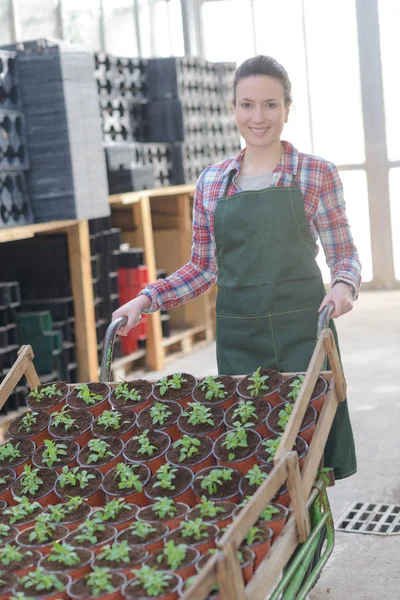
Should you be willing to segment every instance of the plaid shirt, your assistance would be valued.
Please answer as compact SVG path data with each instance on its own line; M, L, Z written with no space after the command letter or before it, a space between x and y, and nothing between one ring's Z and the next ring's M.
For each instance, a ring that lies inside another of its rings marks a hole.
M318 157L298 152L289 142L282 142L284 149L280 162L274 170L271 186L291 186L294 174L303 194L305 211L312 237L316 241L319 236L325 254L327 263L331 271L331 286L339 279L344 280L352 284L358 294L361 281L361 267L357 251L353 241L345 210L345 204L341 182L336 166ZM237 156L224 160L205 169L198 179L195 191L193 217L193 238L192 253L190 261L165 279L152 283L140 292L151 298L152 306L144 312L153 312L159 309L167 310L194 298L209 289L217 281L217 270L216 249L214 233L214 213L217 200L224 195L228 180L229 173L234 169L239 173L245 150L244 148ZM240 191L233 181L229 187L227 195L232 195Z

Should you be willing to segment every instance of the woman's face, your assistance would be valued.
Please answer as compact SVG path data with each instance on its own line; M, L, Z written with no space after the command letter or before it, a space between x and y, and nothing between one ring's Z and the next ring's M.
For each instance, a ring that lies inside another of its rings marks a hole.
M236 103L234 107L236 125L240 133L245 140L247 146L260 147L266 147L280 140L283 128L288 119L289 105L285 105L284 98L284 88L279 80L265 75L254 75L240 80L236 88Z

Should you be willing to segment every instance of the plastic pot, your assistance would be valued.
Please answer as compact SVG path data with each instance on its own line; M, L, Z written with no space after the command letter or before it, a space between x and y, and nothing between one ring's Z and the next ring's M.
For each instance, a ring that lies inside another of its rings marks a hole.
M107 592L99 596L93 596L90 591L86 589L82 594L78 594L78 588L81 578L71 583L68 587L68 595L71 600L86 600L89 598L92 600L121 600L123 597L121 591L122 587L126 582L126 577L122 574L113 572L114 583L115 582L117 586L114 592Z
M196 436L201 442L202 445L206 447L208 451L205 457L200 460L196 462L191 462L183 464L178 461L174 461L171 455L174 450L171 446L166 454L167 462L176 467L184 466L191 469L192 473L196 473L203 469L203 468L210 467L216 464L216 460L213 451L213 440L205 435Z
M265 521L260 521L265 523L274 531L272 542L273 543L280 534L284 527L286 523L289 513L289 511L287 507L281 504L272 502L271 505L278 509L279 509L280 513L276 515L273 515L272 519Z
M59 474L61 473L63 467L67 463L62 463L61 466L57 466L55 463L53 467L47 467L40 462L40 457L39 453L42 447L39 447L35 452L32 457L32 462L34 467L39 468L50 468ZM56 440L60 443L68 444L72 445L73 449L73 455L71 459L66 465L70 468L75 468L78 464L77 459L78 453L80 449L79 445L76 441L72 440L67 442Z
M229 468L234 468L242 473L246 473L257 463L256 452L256 448L262 439L259 433L251 429L247 429L248 439L253 447L253 449L249 455L243 458L235 460L224 460L219 453L218 445L226 440L226 436L231 432L224 433L214 444L214 454L216 458L218 466L223 466Z
M49 424L48 431L48 435L49 439L56 439L61 442L72 440L77 442L81 448L86 445L93 436L92 435L91 426L93 422L94 418L92 414L88 411L82 409L79 413L78 410L71 409L72 416L78 415L78 420L83 414L90 415L90 422L84 430L77 434L73 432L68 435L63 436L63 435L56 436L51 433L51 423Z
M65 591L59 591L47 593L44 590L41 596L35 596L35 600L69 600L67 590L72 578L65 574L57 573L58 578L64 583L65 587ZM14 593L23 592L27 597L31 592L31 588L25 589L20 582L14 587Z
M112 456L108 462L100 463L91 463L90 465L86 463L82 460L82 452L87 449L87 445L80 450L78 457L78 464L84 468L92 466L96 466L96 468L104 474L105 474L115 468L119 462L124 462L122 454L124 447L124 443L121 438L116 437L114 438L107 438L109 444L111 439L115 441L116 446L118 443L119 449L113 458Z
M280 403L279 387L283 380L283 376L279 374L273 369L261 369L261 375L266 374L272 375L276 376L278 383L270 390L268 390L268 393L257 396L252 396L248 391L242 388L248 387L244 384L248 383L248 379L249 375L248 375L237 382L237 391L238 397L247 400L261 399L268 402L272 407Z
M210 549L215 548L216 544L216 539L220 532L219 528L215 525L209 524L211 523L206 523L208 529L210 533L210 537L196 541L191 541L187 543L192 548L196 548L201 555L207 554ZM172 539L176 539L177 534L181 531L179 529L167 535L166 542ZM180 535L178 543L186 543L184 538Z
M129 549L135 549L138 555L137 560L129 563L122 563L119 567L114 566L110 567L114 573L118 573L123 574L130 578L132 574L132 569L139 569L149 556L149 552L145 547L139 546L135 546L131 545ZM92 562L92 568L97 566L100 567L107 567L107 561L99 561L98 555Z
M11 462L10 464L5 464L1 466L7 467L13 469L17 477L22 473L25 465L32 464L32 456L36 449L36 444L31 439L27 438L13 438L4 443L9 443L10 441L21 444L23 441L24 447L23 455L15 462Z
M259 407L265 408L266 413L265 417L261 419L258 423L252 426L252 430L256 431L260 434L263 439L270 437L271 433L268 428L267 423L267 419L268 415L271 410L271 405L267 402L262 400L258 401L253 401L253 402L257 409ZM225 425L227 430L231 430L234 428L232 422L233 417L233 413L239 405L239 401L229 408L226 412L224 416ZM234 420L237 420L236 416Z
M0 546L4 546L7 543L11 544L14 543L16 539L19 532L17 528L11 526L6 536L2 537L0 537Z
M94 558L94 554L91 549L81 548L77 548L80 552L85 554L85 558L79 567L66 567L68 566L61 567L60 563L56 562L52 562L48 561L48 555L43 557L40 562L40 566L41 566L47 571L51 572L55 572L56 574L65 573L70 576L73 581L74 581L89 573L91 570L91 565Z
M142 431L149 429L156 429L162 431L170 436L173 442L179 439L181 435L178 425L178 419L182 413L182 409L181 405L176 402L163 402L164 405L168 405L173 410L177 412L176 418L173 423L165 427L158 424L149 427L144 424L143 418L147 415L149 411L149 407L145 408L138 414L137 423L138 428Z
M61 488L57 480L55 487L55 492L57 496L57 502L66 502L71 495L80 495L86 502L92 506L104 506L105 500L102 485L103 475L100 470L94 467L87 467L86 469L90 474L94 474L96 477L96 488L90 495L88 494L89 490L79 489L72 491L67 487Z
M70 390L69 385L65 382L51 382L53 383L44 384L37 386L39 392L43 388L53 384L62 384L63 390L63 396L56 396L57 401L53 404L46 402L47 399L43 402L38 403L34 398L30 398L29 395L26 398L26 403L29 408L33 411L40 411L45 410L50 413L63 409L62 408L66 403L66 399L68 395Z
M146 469L146 473L145 478L142 482L143 491L139 492L134 489L131 491L124 489L119 490L114 493L110 489L108 485L109 480L114 479L114 470L108 472L103 481L102 488L107 502L113 499L122 497L126 503L134 504L141 507L144 506L148 506L149 500L145 492L145 487L149 481L151 476L150 469L145 464L141 463L142 468Z
M12 487L16 480L16 475L14 470L10 468L6 467L0 467L0 478L6 478L6 485L3 489L1 496L1 500L5 501L9 505L15 505L16 502L12 494Z
M318 415L317 411L312 404L309 404L299 431L298 436L304 439L309 444L312 438L312 436L315 430L315 426ZM284 410L285 406L290 403L283 402L274 407L268 416L267 421L268 428L270 432L270 437L274 437L283 433L284 429L278 424L279 414L281 410Z
M250 549L255 553L254 570L255 571L269 551L271 546L273 535L273 530L264 523L258 523L257 527L264 530L266 534L267 539L264 541L255 542L254 544L251 544Z
M192 485L194 492L196 496L196 502L200 502L203 495L212 500L219 501L228 501L236 504L240 501L240 497L239 485L240 479L242 474L236 469L232 468L234 479L238 480L237 481L237 485L234 485L234 491L230 490L230 492L225 495L218 494L218 492L214 495L210 495L206 489L201 488L201 478L208 474L211 470L216 469L222 469L223 467L216 466L218 467L209 467L197 473L195 477ZM228 488L228 485L224 486Z
M49 542L41 544L34 544L29 542L29 536L30 532L34 530L34 527L28 529L23 532L21 532L17 535L16 542L22 548L29 550L38 550L44 557L48 555L53 546L54 543L63 541L69 535L69 530L64 526L60 525L56 525L56 528L52 540Z
M157 535L153 538L147 541L143 541L132 543L130 541L129 545L135 545L140 546L147 550L150 555L154 552L164 547L164 541L168 535L169 531L168 527L161 523L159 523L155 526L157 530ZM116 540L118 542L124 541L127 537L129 542L129 535L134 535L127 530L121 532L117 535Z
M39 469L39 476L47 476L51 484L52 482L52 487L46 491L40 496L35 496L27 495L29 499L30 499L39 503L43 506L47 506L49 504L54 504L58 502L56 494L54 490L54 485L56 481L57 477L57 473L53 470L48 468L43 467ZM21 493L17 491L17 484L19 484L21 479L21 475L14 484L12 488L13 500L13 504L16 504L15 496L19 497Z
M18 582L18 577L14 574L10 572L1 573L1 577L4 583L2 585L2 590L0 593L0 600L9 600L12 595L12 590L17 586Z
M216 525L221 530L228 526L232 521L235 513L237 509L236 505L232 502L219 501L214 504L218 505L224 505L225 508L229 508L229 511L224 513L224 517L219 512L216 517L212 518L203 518L204 522ZM190 510L188 514L186 515L185 520L189 520L201 517L200 513L198 508L194 507L194 508Z
M161 523L167 526L171 531L179 527L182 520L185 519L190 509L189 505L179 502L178 501L177 506L180 509L177 516L176 516L162 520L144 518L145 513L149 511L150 506L144 507L140 510L137 516L137 520L145 521L153 524L157 523Z
M42 556L40 552L32 549L29 559L23 568L17 569L13 568L12 570L13 574L20 578L36 568L37 567ZM1 567L3 571L11 571L10 566L5 567L3 564Z
M329 382L320 374L316 382L316 386L321 387L321 392L311 395L310 404L314 406L319 416L323 405L329 388ZM279 393L281 402L287 402L292 400L287 398L287 392L290 387L290 383L294 381L299 375L295 375L284 380L281 384L279 388Z
M186 557L187 559L182 566L177 568L173 572L181 577L185 580L197 573L196 566L201 557L200 553L197 549L192 547L187 547L188 553ZM154 553L149 557L145 560L144 564L152 567L156 567L157 570L170 570L162 567L158 561L158 557L163 555L163 548Z
M128 464L132 464L134 462L145 464L150 469L152 476L156 473L160 466L166 463L166 454L172 442L172 441L169 435L163 431L155 430L159 434L165 437L166 441L166 448L158 455L154 458L148 458L144 457L142 461L138 459L134 460L128 457L129 453L130 445L133 443L128 441L123 451L123 456L125 460Z
M182 377L187 379L188 386L180 389L174 389L170 388L162 397L160 393L160 387L157 385L158 381L153 387L153 396L156 401L166 402L171 401L179 403L184 410L187 406L188 402L190 402L192 397L192 393L195 388L197 384L197 379L193 375L186 373L181 373Z
M219 415L215 420L215 427L208 431L198 432L194 432L189 429L186 424L184 417L181 416L178 421L178 425L180 430L180 438L183 435L195 436L196 437L201 436L205 436L210 439L215 440L221 435L225 432L224 412L221 407L216 407Z
M95 418L99 416L104 410L111 408L109 400L111 389L109 385L104 383L91 382L93 383L88 383L89 389L93 386L102 386L101 388L107 395L103 399L103 400L94 405L84 406L74 406L73 401L76 397L75 391L76 385L71 386L71 391L67 398L67 405L73 410L81 410L83 409L89 411Z
M295 445L294 450L298 453L299 459L299 465L300 469L302 468L306 455L308 451L308 445L302 437L297 436L295 441ZM263 451L262 443L261 441L256 450L257 463L261 465L271 465L273 468L273 458L268 460L265 459L265 453L261 452ZM271 439L278 437L274 435Z
M17 440L28 439L35 443L37 447L40 447L49 436L48 431L48 425L50 421L50 413L47 413L47 411L40 411L41 418L46 419L46 423L42 427L40 430L35 433L29 434L29 432L22 434L13 434L10 430L11 425L12 427L13 422L11 422L7 430L7 435L12 438ZM37 410L32 412L38 412Z
M153 599L156 600L177 600L179 597L179 593L182 587L182 579L179 575L173 574L173 576L176 581L176 585L167 593ZM132 582L135 581L134 579L127 582L122 588L122 597L128 600L144 600L149 597L143 596L138 596L137 586L131 587Z
M171 490L171 493L168 494L168 497L173 499L176 502L180 502L192 506L196 500L194 492L192 488L193 478L193 474L191 470L185 467L179 467L179 471L183 472L187 475L188 482L182 490L175 493ZM151 488L152 482L157 480L155 474L150 480L149 484L145 490L145 494L150 502L154 502L158 496L166 496L161 488L155 488L153 491Z
M128 401L127 403L123 403L117 400L115 396L115 392L117 385L113 386L110 393L109 400L110 404L114 409L118 410L123 409L127 409L132 411L138 413L149 405L152 401L153 395L152 396L153 388L151 383L146 380L134 380L136 381L124 382L128 384L128 389L136 389L138 384L142 387L144 387L144 393L140 393L142 398L140 402L136 402Z
M104 545L108 544L112 544L115 539L117 535L117 531L114 526L109 525L105 525L105 538L97 543L91 545L90 549L96 557L100 553ZM74 531L67 536L64 541L66 544L70 544L76 548L83 548L86 547L82 545L82 542L78 543L75 539L75 537L78 532Z

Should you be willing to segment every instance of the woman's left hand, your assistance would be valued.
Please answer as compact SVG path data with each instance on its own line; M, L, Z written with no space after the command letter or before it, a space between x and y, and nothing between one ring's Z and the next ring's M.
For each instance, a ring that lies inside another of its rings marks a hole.
M319 312L321 312L322 308L330 302L333 302L335 306L335 310L331 316L331 318L336 318L351 311L353 308L353 295L351 290L349 286L342 282L338 282L331 288L324 298L319 308Z

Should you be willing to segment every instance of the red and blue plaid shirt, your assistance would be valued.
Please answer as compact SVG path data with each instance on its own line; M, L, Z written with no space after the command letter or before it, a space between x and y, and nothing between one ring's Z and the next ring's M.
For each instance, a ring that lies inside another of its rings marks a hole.
M298 152L289 142L282 142L284 149L280 162L274 170L271 186L291 186L294 174L303 194L306 215L314 242L319 238L325 253L327 263L331 271L331 285L339 279L349 282L358 293L361 282L361 267L346 215L342 184L336 166L318 157ZM214 230L214 213L217 200L224 195L229 175L232 170L239 172L245 152L245 148L236 156L212 165L203 171L198 180L195 191L193 215L193 240L191 260L165 279L161 279L147 286L142 292L152 300L152 306L144 312L153 312L159 309L167 310L194 298L204 292L216 282L218 274ZM229 187L227 195L231 195L240 191L233 181Z

